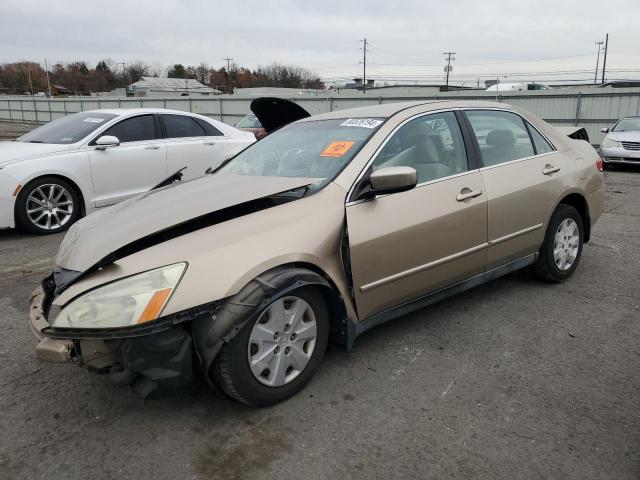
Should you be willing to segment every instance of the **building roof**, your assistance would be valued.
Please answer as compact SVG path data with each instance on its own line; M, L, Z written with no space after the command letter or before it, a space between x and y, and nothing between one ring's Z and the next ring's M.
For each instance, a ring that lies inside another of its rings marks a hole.
M169 78L153 77L142 77L140 80L130 85L130 88L134 89L145 89L157 91L191 91L204 93L205 92L219 94L223 92L207 86L194 79Z

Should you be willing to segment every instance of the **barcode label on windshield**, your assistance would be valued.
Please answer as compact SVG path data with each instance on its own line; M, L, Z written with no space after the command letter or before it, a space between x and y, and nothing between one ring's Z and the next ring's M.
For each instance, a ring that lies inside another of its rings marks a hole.
M378 126L384 122L378 119L372 118L352 118L347 120L340 124L340 126L355 127L367 128L372 129Z

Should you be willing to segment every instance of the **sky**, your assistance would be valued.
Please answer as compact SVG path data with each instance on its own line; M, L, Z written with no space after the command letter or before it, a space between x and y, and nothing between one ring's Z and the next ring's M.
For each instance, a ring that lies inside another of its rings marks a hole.
M598 48L595 43L609 33L608 78L640 78L640 41L637 34L640 0L618 0L614 3L592 0L518 1L496 0L370 0L366 1L326 0L315 2L264 0L260 1L138 0L83 1L59 0L52 2L25 0L0 0L0 63L24 60L53 63L86 60L91 66L104 57L116 62L142 60L157 67L179 63L190 65L204 62L214 67L226 66L225 57L233 58L233 63L251 68L275 62L302 66L315 72L328 82L362 76L363 38L367 38L367 77L383 82L440 82L444 80L444 52L455 51L451 83L470 85L488 78L506 80L593 80ZM566 72L552 76L546 72Z

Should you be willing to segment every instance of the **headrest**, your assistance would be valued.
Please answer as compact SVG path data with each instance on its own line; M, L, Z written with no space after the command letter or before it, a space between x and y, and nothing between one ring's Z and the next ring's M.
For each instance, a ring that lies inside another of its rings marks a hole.
M517 139L514 133L511 129L500 129L489 132L486 138L486 144L498 147L513 147L515 144Z

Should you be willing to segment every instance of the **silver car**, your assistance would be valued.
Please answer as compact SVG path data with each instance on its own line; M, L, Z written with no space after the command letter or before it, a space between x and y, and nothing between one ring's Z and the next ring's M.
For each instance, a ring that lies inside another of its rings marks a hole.
M626 117L619 120L611 129L604 127L601 131L606 134L601 145L600 153L604 163L604 168L611 164L635 164L640 165L640 117Z

